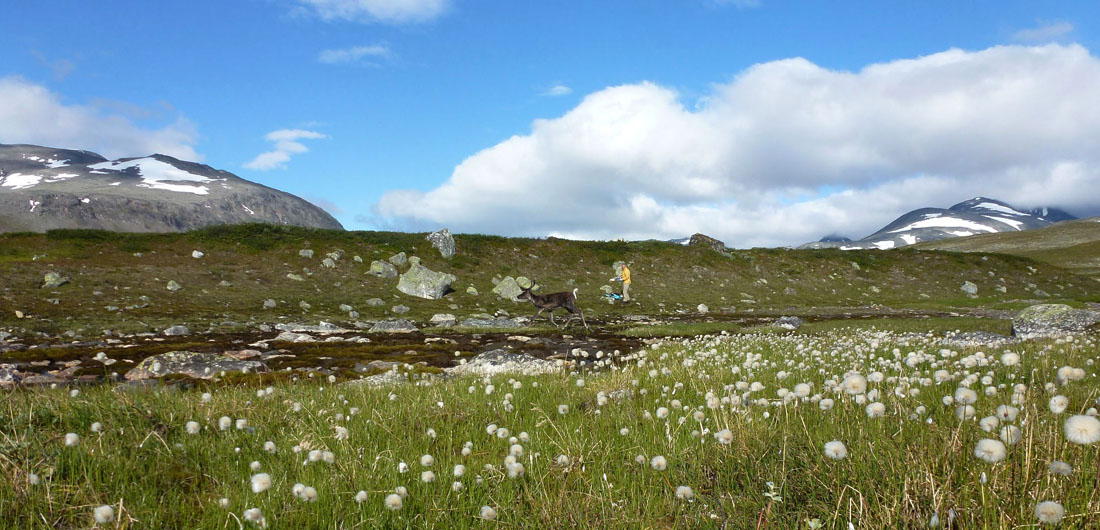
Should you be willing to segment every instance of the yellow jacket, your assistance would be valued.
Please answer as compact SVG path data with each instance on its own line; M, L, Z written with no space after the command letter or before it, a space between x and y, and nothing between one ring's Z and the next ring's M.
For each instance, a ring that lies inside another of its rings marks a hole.
M621 279L624 284L630 284L631 282L630 270L624 265L621 272Z

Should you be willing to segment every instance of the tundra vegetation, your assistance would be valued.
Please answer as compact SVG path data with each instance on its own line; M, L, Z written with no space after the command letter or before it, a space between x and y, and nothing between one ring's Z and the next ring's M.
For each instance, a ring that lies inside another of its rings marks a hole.
M632 336L636 348L576 349L547 374L440 375L438 370L395 365L387 382L375 384L306 363L271 372L145 384L21 387L0 394L0 520L18 528L529 528L1004 528L1049 525L1091 528L1100 513L1100 381L1095 364L1100 355L1096 329L1015 341L965 340L965 332L1009 333L1011 313L1042 300L1084 307L1097 301L1095 281L1025 257L921 251L866 252L763 250L719 252L659 243L599 243L456 236L457 253L444 259L418 235L334 232L243 227L167 235L121 235L96 232L0 235L0 263L5 269L0 327L21 340L89 339L109 329L113 338L182 323L201 331L186 339L193 348L222 335L229 320L245 331L265 323L329 319L349 323L345 303L371 320L403 301L412 320L424 324L434 312L530 314L532 307L490 297L492 276L527 274L545 285L579 288L578 304L597 317L599 332ZM440 300L418 300L395 293L396 280L366 275L370 262L402 251L419 254L427 267L456 275L455 291ZM631 306L612 306L595 298L615 259L633 261L640 302ZM361 346L322 342L308 345L326 359ZM71 281L44 294L39 286L47 270L63 272ZM799 315L810 321L793 331L769 323L779 314ZM145 295L150 307L105 312L103 305L126 307ZM25 356L64 349L34 348L0 354ZM104 347L105 356L120 357L137 348ZM343 253L331 268L319 262L338 247ZM977 285L976 296L959 291L964 280ZM562 337L552 327L528 335ZM376 296L388 302L376 308L363 301ZM692 311L700 303L713 308L705 316ZM169 279L183 286L174 293L164 288ZM300 256L307 239L316 256ZM416 334L426 349L442 347Z

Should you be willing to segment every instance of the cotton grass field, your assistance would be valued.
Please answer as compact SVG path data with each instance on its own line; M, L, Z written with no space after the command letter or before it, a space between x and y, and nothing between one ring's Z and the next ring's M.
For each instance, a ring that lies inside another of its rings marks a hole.
M837 329L810 335L747 332L660 341L638 352L587 352L560 373L535 376L503 375L437 380L415 375L413 383L375 388L315 376L291 380L257 376L247 383L129 390L104 385L82 389L21 390L0 395L0 521L17 528L705 528L1023 528L1054 525L1070 528L1100 528L1100 424L1095 415L1100 390L1095 364L1100 348L1094 336L962 349L941 346L942 336L863 329Z

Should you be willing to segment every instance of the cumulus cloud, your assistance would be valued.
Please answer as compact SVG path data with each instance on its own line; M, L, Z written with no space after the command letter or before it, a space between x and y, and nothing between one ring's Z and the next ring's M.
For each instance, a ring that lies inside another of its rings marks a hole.
M425 22L436 18L444 13L449 8L450 0L299 0L300 3L308 8L325 20L345 20L357 22L406 23Z
M1024 29L1017 31L1013 34L1013 40L1018 42L1029 43L1043 43L1055 41L1068 37L1074 31L1074 24L1064 21L1040 21L1036 27Z
M542 95L551 97L555 97L569 95L574 91L571 88L562 84L556 84L542 93Z
M1048 45L1039 47L1001 46L973 52L954 49L926 56L870 65L856 72L830 70L798 58L756 64L699 100L685 104L674 90L648 82L612 87L593 93L562 117L535 121L529 134L517 135L473 155L457 166L447 181L431 191L393 190L383 195L372 213L394 226L446 225L457 231L583 238L674 238L701 231L739 247L799 244L835 232L855 238L867 235L911 208L948 205L982 194L1024 207L1050 205L1080 212L1097 209L1100 198L1090 191L1100 187L1100 74L1100 61L1081 46Z
M318 57L319 62L327 64L335 64L358 63L365 58L385 58L390 56L390 51L388 47L384 45L377 44L368 46L359 46L341 49L330 49L321 51Z
M199 135L195 127L187 118L177 117L173 123L159 128L148 128L135 123L126 117L94 105L66 104L61 97L46 87L17 76L0 77L0 143L26 143L60 148L83 149L94 151L110 158L141 156L160 153L191 161L201 161L202 157L193 149Z
M254 159L244 164L243 167L255 170L264 171L278 168L284 170L292 155L308 152L308 148L297 140L308 139L321 139L327 137L323 134L314 131L299 129L281 129L268 133L264 138L275 145L275 149L257 155Z

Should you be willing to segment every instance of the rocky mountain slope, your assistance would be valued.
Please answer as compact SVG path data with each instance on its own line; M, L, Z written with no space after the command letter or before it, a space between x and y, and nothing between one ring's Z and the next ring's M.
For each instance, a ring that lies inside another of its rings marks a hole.
M342 229L338 221L321 209L296 196L243 179L229 172L159 154L138 158L107 159L93 152L26 145L0 144L0 232L28 231L37 232L60 228L89 228L128 232L169 232L184 231L210 225L260 222L282 225Z
M865 249L890 249L925 242L982 234L1031 230L1048 226L1054 223L1077 218L1064 211L1052 208L1040 208L1029 210L1022 210L1000 201L982 197L977 197L946 208L923 208L908 212L873 234L856 241L848 241L832 235L820 241L806 244L800 248L839 248L844 250Z

